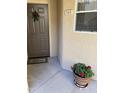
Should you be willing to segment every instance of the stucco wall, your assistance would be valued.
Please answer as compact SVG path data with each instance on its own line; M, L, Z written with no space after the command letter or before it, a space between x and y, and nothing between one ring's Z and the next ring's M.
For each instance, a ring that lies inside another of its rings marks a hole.
M28 3L37 3L48 4L48 0L27 0Z
M63 58L63 49L62 51L63 47L62 49L63 45L63 1L62 0L58 0L57 4L57 8L58 20L57 19L58 23L58 58L60 62L61 64L62 62L62 58L63 60L62 56Z
M58 27L57 24L57 0L49 0L48 5L49 3L49 24L50 38L50 53L51 57L57 56L58 54L57 55L58 46L57 42L58 38L57 40L58 35L57 32L58 34L57 27Z
M96 34L86 33L78 33L73 31L74 21L74 16L75 4L75 0L61 0L62 4L58 6L58 9L63 10L60 12L62 13L58 12L59 14L57 14L62 16L60 17L64 17L59 19L59 20L63 20L58 22L60 23L62 22L61 28L59 29L59 33L63 34L59 37L62 42L61 43L59 47L59 54L62 54L59 56L62 56L60 60L61 63L63 68L68 70L72 70L70 68L74 63L81 62L86 64L89 65L93 66L93 69L95 73L94 79L96 79L97 73L96 74L97 68L96 69L97 63L97 36ZM72 9L73 11L74 12L70 15L64 15L64 13L66 9Z
M52 57L57 56L57 49L58 47L57 44L58 46L57 41L57 0L29 0L26 2L31 3L44 4L48 4L48 8L49 20L49 30L50 44L50 56Z

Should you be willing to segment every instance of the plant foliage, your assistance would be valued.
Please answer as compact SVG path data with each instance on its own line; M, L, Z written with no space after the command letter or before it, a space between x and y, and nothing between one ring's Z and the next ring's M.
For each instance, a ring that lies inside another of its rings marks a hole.
M94 76L94 74L91 68L91 66L86 66L85 64L81 63L77 63L73 65L72 69L75 74L83 78L88 78Z

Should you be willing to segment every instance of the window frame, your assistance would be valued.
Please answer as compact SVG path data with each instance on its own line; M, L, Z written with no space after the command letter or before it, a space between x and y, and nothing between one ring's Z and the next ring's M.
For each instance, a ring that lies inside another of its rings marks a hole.
M97 9L93 10L81 11L79 11L77 10L78 6L78 0L75 0L75 7L74 18L74 22L73 31L77 33L82 33L95 34L98 32L96 31L91 32L93 31L88 31L80 30L82 31L76 30L76 17L78 13L82 13L91 12L96 12L97 14Z

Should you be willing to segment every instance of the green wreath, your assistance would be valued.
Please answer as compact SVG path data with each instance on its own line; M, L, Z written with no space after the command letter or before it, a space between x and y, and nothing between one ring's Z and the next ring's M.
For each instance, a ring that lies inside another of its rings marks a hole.
M40 17L37 11L33 11L35 12L32 12L32 17L34 21L35 23L35 21L39 21L39 17Z

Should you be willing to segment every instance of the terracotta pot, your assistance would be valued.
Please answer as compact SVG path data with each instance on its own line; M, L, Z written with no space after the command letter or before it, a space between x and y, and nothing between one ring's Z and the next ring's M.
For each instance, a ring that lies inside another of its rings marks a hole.
M74 73L74 81L80 86L84 86L88 85L88 84L91 80L91 78L83 78L79 76Z

